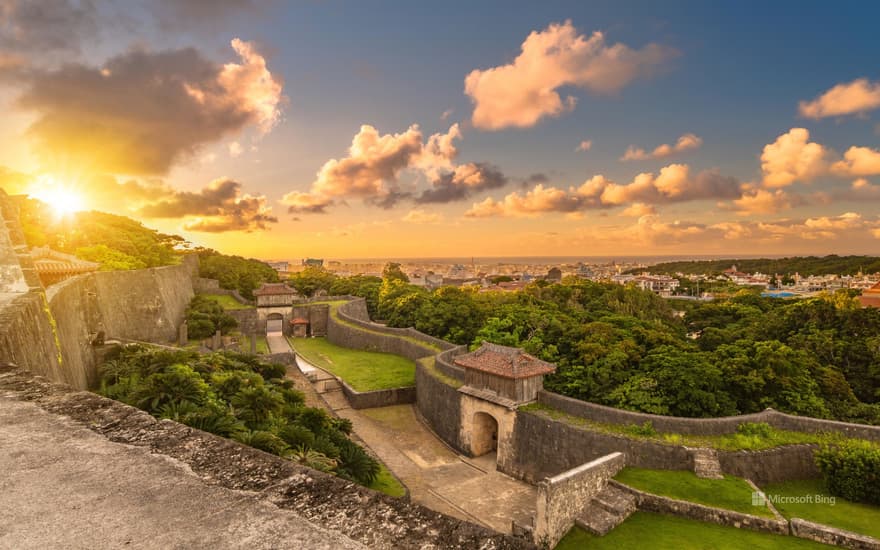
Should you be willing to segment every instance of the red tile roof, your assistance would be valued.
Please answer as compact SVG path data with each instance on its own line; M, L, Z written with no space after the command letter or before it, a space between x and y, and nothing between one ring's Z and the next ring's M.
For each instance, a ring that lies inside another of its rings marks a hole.
M541 360L525 352L521 349L484 342L482 346L473 352L457 357L454 362L460 366L507 378L519 379L551 373L556 370L556 365Z
M30 252L36 271L40 274L63 274L67 273L72 274L96 271L100 268L100 264L83 260L75 256L59 252L46 247L34 247Z
M309 324L309 320L299 317L290 320L290 324L293 325Z
M273 295L295 295L297 292L283 283L263 283L261 287L252 293L256 296Z

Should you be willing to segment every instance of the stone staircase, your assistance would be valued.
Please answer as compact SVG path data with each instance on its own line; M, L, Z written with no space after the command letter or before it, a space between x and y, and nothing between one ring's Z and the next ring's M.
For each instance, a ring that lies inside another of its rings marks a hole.
M575 520L576 525L597 535L604 536L636 511L637 504L635 496L608 483L589 503Z
M716 451L714 449L702 448L691 448L690 451L694 464L694 471L697 477L709 479L723 479L723 475Z

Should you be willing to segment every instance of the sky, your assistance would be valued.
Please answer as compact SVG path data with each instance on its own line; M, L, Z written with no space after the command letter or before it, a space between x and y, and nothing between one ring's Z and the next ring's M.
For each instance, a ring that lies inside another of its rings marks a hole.
M64 210L95 209L122 214L220 251L267 259L384 257L722 255L876 253L880 239L880 51L875 28L880 5L867 2L456 2L196 0L0 0L0 184L7 192L32 194Z

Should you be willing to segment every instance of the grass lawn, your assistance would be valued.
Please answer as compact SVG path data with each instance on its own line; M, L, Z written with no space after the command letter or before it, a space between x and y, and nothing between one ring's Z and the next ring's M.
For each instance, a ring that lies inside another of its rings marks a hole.
M415 363L401 356L386 353L356 350L335 345L322 338L289 338L290 342L295 351L309 362L343 379L357 391L369 391L410 386L415 385Z
M370 488L394 497L403 497L406 493L404 486L393 476L384 464L380 462L380 471L374 482L368 487Z
M880 539L880 507L848 501L839 497L831 497L821 479L793 481L768 485L762 488L769 498L776 500L773 496L788 497L806 497L804 502L787 503L775 501L774 506L787 518L795 517L875 537ZM834 498L834 505L829 502L829 498Z
M269 354L269 347L265 335L257 335L256 340L256 350L257 354ZM241 344L241 350L244 352L249 353L251 349L250 344L250 336L241 334L239 337Z
M640 490L659 495L714 507L726 509L748 514L773 518L773 513L765 506L752 506L753 488L744 480L734 476L727 476L723 479L707 479L699 478L692 471L655 470L626 467L615 476L616 480Z
M203 296L217 301L223 308L229 310L248 309L254 307L239 302L233 297L229 295L215 294L204 294Z
M655 550L821 550L826 550L832 547L803 539L723 526L676 517L646 512L636 512L622 524L603 537L597 537L577 527L573 528L556 546L556 550L609 549L620 549L641 548Z

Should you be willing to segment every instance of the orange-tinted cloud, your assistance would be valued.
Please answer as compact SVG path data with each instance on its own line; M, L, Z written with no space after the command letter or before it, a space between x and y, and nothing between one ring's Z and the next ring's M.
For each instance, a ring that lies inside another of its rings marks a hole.
M549 25L545 30L531 32L522 44L520 53L512 63L483 70L475 69L465 79L465 92L474 104L472 119L474 126L488 130L496 130L508 127L531 127L547 116L557 116L576 107L576 98L572 96L562 98L557 91L562 86L575 86L596 93L614 93L639 77L650 74L676 53L673 49L655 44L649 44L640 49L633 49L623 43L607 44L603 33L595 32L590 36L579 34L570 21Z
M18 100L18 105L35 113L38 117L28 131L45 166L77 166L95 172L138 174L164 174L177 162L193 154L201 146L253 125L265 133L277 122L282 99L281 81L269 72L264 58L255 51L252 44L236 39L231 43L241 62L216 65L193 49L153 52L135 50L110 59L102 68L70 63L55 70L33 70L27 73L24 90Z
M800 101L799 106L799 112L802 116L814 119L863 113L880 108L880 82L871 82L866 78L859 78L851 82L838 84L811 101Z
M308 192L293 191L285 195L282 200L291 213L322 213L335 202L351 199L361 199L370 204L386 208L392 207L402 200L411 199L419 203L444 203L466 198L479 191L501 187L509 181L498 169L484 163L468 163L460 165L455 163L458 152L454 142L462 138L459 124L453 124L446 133L431 134L425 142L418 125L412 125L403 133L382 135L374 126L363 125L353 139L346 158L328 160L320 169ZM400 179L405 169L426 176L431 182L431 186L420 193L402 189Z
M792 128L786 133L781 135L772 143L765 146L761 155L761 167L764 175L763 182L766 187L775 188L788 186L797 181L802 182L809 182L827 173L830 154L829 150L819 143L809 141L810 134L806 128Z
M145 205L139 209L138 214L148 218L189 218L182 227L191 231L211 232L242 231L248 232L267 229L269 224L277 222L264 196L254 196L242 193L242 184L227 178L219 178L198 192L176 191L158 201Z
M658 146L650 152L632 145L628 147L625 153L619 160L626 161L635 160L658 159L668 157L680 153L697 149L702 145L703 141L700 137L692 133L686 133L678 138L674 145L666 144L662 144Z
M538 185L528 192L513 192L499 200L490 197L479 203L475 203L465 214L466 217L482 217L501 216L510 217L533 216L546 212L561 212L566 213L580 210L632 206L638 202L641 206L713 199L729 199L741 197L740 183L734 178L723 176L713 171L703 171L692 177L689 166L682 164L670 164L660 170L658 174L648 173L637 174L629 184L618 184L600 175L594 176L576 188L562 189Z

